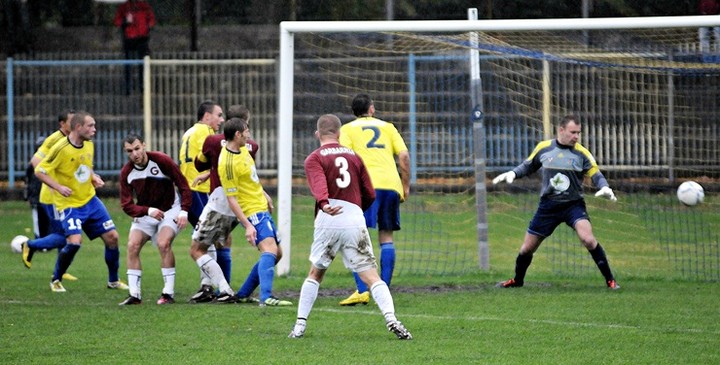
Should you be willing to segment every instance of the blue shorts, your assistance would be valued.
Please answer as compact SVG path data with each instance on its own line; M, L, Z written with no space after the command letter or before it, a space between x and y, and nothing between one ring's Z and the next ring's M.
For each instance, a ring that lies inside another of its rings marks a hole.
M62 223L62 221L57 218L59 218L55 208L53 204L48 204L38 203L38 214L44 214L47 220L48 224L47 231L42 233L41 236L42 237L53 233L64 234L64 229ZM41 231L43 230L41 227Z
M399 209L400 203L400 196L398 192L391 190L376 189L376 198L372 205L364 212L367 227L387 231L396 231L400 230L400 213Z
M527 232L545 238L550 236L554 231L557 226L564 222L573 229L576 222L583 219L590 220L586 207L585 201L583 199L567 202L556 202L545 199L541 199L537 210L533 218L530 223Z
M208 201L209 195L203 192L191 191L192 198L192 202L190 210L188 213L188 220L192 227L196 227L203 210Z
M269 212L260 212L247 217L248 219L255 228L257 232L257 236L256 238L255 245L267 238L271 237L274 238L276 243L279 244L279 240L277 236L277 229L271 216Z
M106 208L100 199L95 196L82 207L74 208L66 208L60 214L62 221L63 230L66 237L71 235L85 233L91 241L109 231L115 230L115 226Z

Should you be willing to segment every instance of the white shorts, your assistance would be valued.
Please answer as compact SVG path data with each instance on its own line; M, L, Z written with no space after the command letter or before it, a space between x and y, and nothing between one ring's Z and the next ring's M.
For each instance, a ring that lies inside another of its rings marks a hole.
M151 238L153 245L157 246L157 233L164 227L168 227L172 229L175 235L178 233L177 218L181 210L181 207L178 200L175 202L179 204L174 204L170 210L164 212L164 218L160 221L148 215L141 217L134 218L129 231L139 230Z
M238 220L235 216L229 216L211 209L206 205L201 214L192 235L192 239L206 246L210 246L217 243L224 245L226 239L234 227L234 223Z
M366 227L359 227L327 228L320 227L315 229L314 234L314 240L311 247L311 253L309 259L314 266L320 269L327 269L339 252L342 256L345 267L355 272L362 272L371 269L377 269L377 266L370 237Z

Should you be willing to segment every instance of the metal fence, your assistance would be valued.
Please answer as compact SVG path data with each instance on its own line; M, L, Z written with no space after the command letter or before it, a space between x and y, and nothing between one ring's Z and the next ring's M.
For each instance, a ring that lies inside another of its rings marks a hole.
M242 102L251 110L251 131L260 144L258 167L265 176L274 177L277 166L277 85L279 81L274 57L250 58L240 54L188 54L164 54L143 64L143 60L115 60L107 55L88 55L93 59L68 59L69 55L40 55L36 59L6 60L3 64L8 97L0 103L8 112L0 121L0 179L13 183L21 178L33 152L35 138L52 133L58 126L54 115L68 107L90 111L98 122L95 169L108 178L116 177L125 159L120 140L130 131L150 133L151 147L177 158L181 134L195 122L196 107L205 99L213 99L225 106ZM717 101L718 77L703 78L697 75L637 74L621 70L597 69L562 63L550 65L551 98L556 116L568 110L578 112L590 137L581 141L592 150L606 171L651 171L653 176L666 178L673 174L716 174L720 155ZM381 60L384 65L392 64L391 71L381 72L368 82L388 83L387 90L374 96L381 118L395 121L414 152L413 178L473 174L473 146L466 60L458 55L438 57L398 57ZM549 134L542 124L543 76L544 66L541 61L524 61L503 57L485 57L481 62L487 136L487 165L490 172L519 164L537 142ZM351 118L347 91L333 87L333 77L338 77L326 64L327 60L297 57L296 64L294 119L294 171L300 173L304 157L315 145L312 133L317 116L332 111L346 120ZM147 91L140 82L143 66L150 83ZM332 60L350 67L357 59ZM126 67L131 67L130 80L125 77Z

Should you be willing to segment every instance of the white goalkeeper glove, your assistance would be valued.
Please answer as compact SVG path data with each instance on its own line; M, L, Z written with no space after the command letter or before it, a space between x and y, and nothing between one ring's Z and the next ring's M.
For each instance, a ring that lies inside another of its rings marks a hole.
M600 190L596 192L595 196L598 197L603 197L608 199L612 201L617 201L617 199L614 193L610 187L606 186L600 189Z
M516 176L516 173L512 171L508 171L499 175L492 180L493 184L496 184L502 181L504 181L510 184L513 182Z

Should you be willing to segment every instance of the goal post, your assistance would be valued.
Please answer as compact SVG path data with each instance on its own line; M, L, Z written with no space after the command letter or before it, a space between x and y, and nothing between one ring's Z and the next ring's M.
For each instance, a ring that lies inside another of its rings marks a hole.
M467 50L477 47L465 37L445 37L440 40L442 34L493 32L565 31L694 28L720 25L720 16L683 16L677 17L607 18L482 20L394 21L316 21L308 22L292 21L280 23L280 39L278 91L278 228L284 256L278 264L278 275L286 274L290 271L293 179L294 149L300 136L294 136L295 122L299 119L294 113L294 101L296 97L295 73L296 69L296 35L312 33L319 34L393 34L408 35L428 42L416 52L427 52L433 48L454 47ZM538 100L523 100L521 95L510 101L520 114L527 116L524 107L539 111L527 118L538 118L541 123L536 132L541 137L554 134L550 126L551 112L556 114L563 110L571 109L572 105L558 107L550 94L550 81L549 69L542 68L539 86L533 86L541 96ZM530 52L512 44L500 43L489 44L484 43L483 53L513 61L517 58L540 60L545 63L557 55ZM597 55L585 60L581 51L571 51L578 55L567 63L607 67ZM673 70L662 59L656 64L648 66L638 66L630 62L623 61L621 68L647 67L648 72L668 72ZM473 188L476 192L485 189L485 177L477 177ZM361 79L354 86L342 88L344 93L362 89L362 83L370 81ZM522 89L535 81L520 80L516 85L519 94L523 94ZM514 154L504 164L500 163L497 168L510 166L519 162ZM717 65L696 65L698 72L708 69L717 70ZM506 147L493 144L487 149L503 150L502 155L508 155ZM477 229L487 229L487 220L476 222ZM468 108L464 117L467 121L471 119L472 108ZM339 45L354 39L331 40ZM337 57L331 50L326 50L328 58ZM486 262L488 257L478 257L476 262ZM477 199L476 205L488 204L482 199ZM397 54L388 50L386 58ZM317 116L334 110L318 111ZM385 50L375 49L376 53L382 55ZM464 70L469 79L471 70ZM524 67L519 60L517 67ZM535 140L531 135L527 140ZM617 164L619 170L625 168ZM605 54L618 51L610 50ZM475 159L484 158L476 155ZM472 91L466 88L468 94Z

